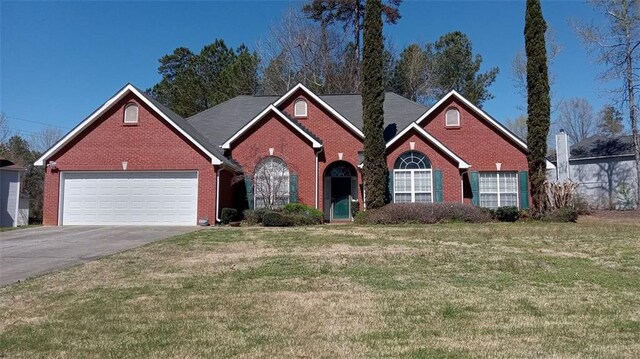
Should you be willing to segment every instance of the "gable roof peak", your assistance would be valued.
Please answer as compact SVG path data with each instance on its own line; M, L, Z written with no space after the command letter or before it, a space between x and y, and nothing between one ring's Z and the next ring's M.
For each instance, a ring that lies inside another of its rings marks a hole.
M39 158L35 161L34 165L39 166L43 166L48 159L81 133L98 118L110 109L127 95L132 93L142 102L155 112L210 158L212 165L230 164L218 150L205 139L185 120L174 112L167 108L152 97L140 90L130 83L127 83L113 96L58 141Z

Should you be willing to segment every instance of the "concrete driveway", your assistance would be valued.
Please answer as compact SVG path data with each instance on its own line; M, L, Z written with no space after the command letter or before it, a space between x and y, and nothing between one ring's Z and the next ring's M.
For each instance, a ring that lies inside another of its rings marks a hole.
M198 229L198 227L171 227L89 226L70 226L68 227L42 227L0 232L0 286L2 286L37 275L61 269L75 264L87 262L100 257L136 247L173 236L190 232Z

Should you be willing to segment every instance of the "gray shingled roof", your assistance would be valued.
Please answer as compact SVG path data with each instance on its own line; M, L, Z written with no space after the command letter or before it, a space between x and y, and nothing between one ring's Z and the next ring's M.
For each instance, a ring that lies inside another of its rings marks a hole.
M571 145L570 159L576 159L592 157L607 156L614 156L633 155L633 141L632 136L622 136L615 138L610 138L605 136L597 135L585 139L572 146Z
M206 149L220 160L226 164L234 167L238 167L237 165L225 157L218 146L212 143L187 121L170 109L162 104L151 96L147 94L143 91L137 88L136 88L141 94L167 116L177 125Z
M570 160L598 157L615 156L631 156L634 154L633 149L633 140L631 135L621 136L614 138L612 138L600 135L595 135L585 139L570 147ZM547 158L554 163L557 161L555 148L550 148L548 152Z
M278 100L279 96L238 96L186 119L190 124L207 138L212 143L221 145L247 123L268 106ZM394 93L386 93L384 106L385 118L385 140L389 140L410 123L426 112L427 108ZM362 130L362 99L360 95L352 94L345 95L325 95L319 97L357 127Z

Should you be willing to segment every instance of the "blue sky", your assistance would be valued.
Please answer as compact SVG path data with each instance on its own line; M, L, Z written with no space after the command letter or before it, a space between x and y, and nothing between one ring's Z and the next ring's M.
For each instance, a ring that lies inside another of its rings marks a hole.
M157 59L183 45L197 52L218 37L234 48L243 42L253 49L260 40L267 38L270 26L276 25L287 8L302 6L302 2L280 1L136 2L30 2L0 1L0 108L9 118L10 127L25 136L49 125L68 131L129 81L142 89L150 87L160 79L157 73ZM457 30L465 32L473 42L474 51L483 55L485 68L496 65L501 69L498 79L490 89L496 98L485 103L484 109L502 122L523 113L523 99L516 93L511 75L511 64L516 52L524 48L524 1L405 1L400 8L402 16L398 24L385 27L385 33L398 51L408 44L434 42L440 35ZM548 24L554 29L556 40L563 48L552 69L556 77L553 91L556 98L585 97L592 103L596 111L610 100L603 93L604 84L597 80L599 70L569 24L570 18L588 21L599 19L587 3L575 1L543 1L543 10Z

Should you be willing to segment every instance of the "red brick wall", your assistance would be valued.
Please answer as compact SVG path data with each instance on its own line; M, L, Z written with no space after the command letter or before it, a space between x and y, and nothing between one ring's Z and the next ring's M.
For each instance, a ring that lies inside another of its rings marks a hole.
M312 147L311 143L286 122L273 113L268 114L234 142L230 151L231 157L243 167L248 175L253 175L256 165L264 158L270 156L269 148L273 148L273 156L279 157L285 161L291 174L298 174L298 194L299 202L311 206L315 206L315 151Z
M501 171L517 171L528 170L528 164L525 150L492 125L455 98L451 97L427 118L422 121L420 125L422 127L455 153L471 165L470 171L497 171L496 163L501 163ZM445 127L445 113L450 107L455 107L460 112L460 126L451 128ZM465 203L471 203L471 197L469 179L465 175L465 192L464 199Z
M293 117L294 111L294 102L299 99L303 99L307 101L307 118L295 118L317 136L322 139L323 145L323 151L319 159L319 166L318 177L319 175L318 205L319 209L323 210L324 172L332 163L339 161L339 153L343 154L342 160L351 164L358 174L358 179L359 189L362 185L362 176L358 169L359 161L358 151L363 151L363 141L349 128L318 103L306 95L301 89L278 107ZM357 194L362 209L362 193ZM310 181L301 177L299 180L301 185L303 180ZM309 161L314 161L314 158L310 158ZM312 176L310 180L314 180Z
M419 125L472 166L470 171L496 171L496 162L501 162L501 171L512 171L527 170L528 165L525 151L483 119L452 97ZM451 106L458 109L460 113L460 128L445 128L445 113Z
M198 170L198 218L207 217L212 224L215 219L215 191L216 177L215 170L208 157L156 114L133 95L129 94L98 119L71 142L49 159L57 163L57 170L46 169L45 180L43 221L45 225L58 225L60 171L122 171L122 161L128 162L127 171L168 170ZM139 104L139 120L137 125L123 125L124 106L131 101Z
M427 156L431 163L432 169L437 169L442 170L443 178L443 200L446 202L462 202L461 176L457 163L448 156L435 147L421 136L416 134L415 130L411 130L388 149L387 154L387 167L392 170L397 159L400 155L408 151L411 151L410 142L415 142L415 146L414 151L421 152Z

